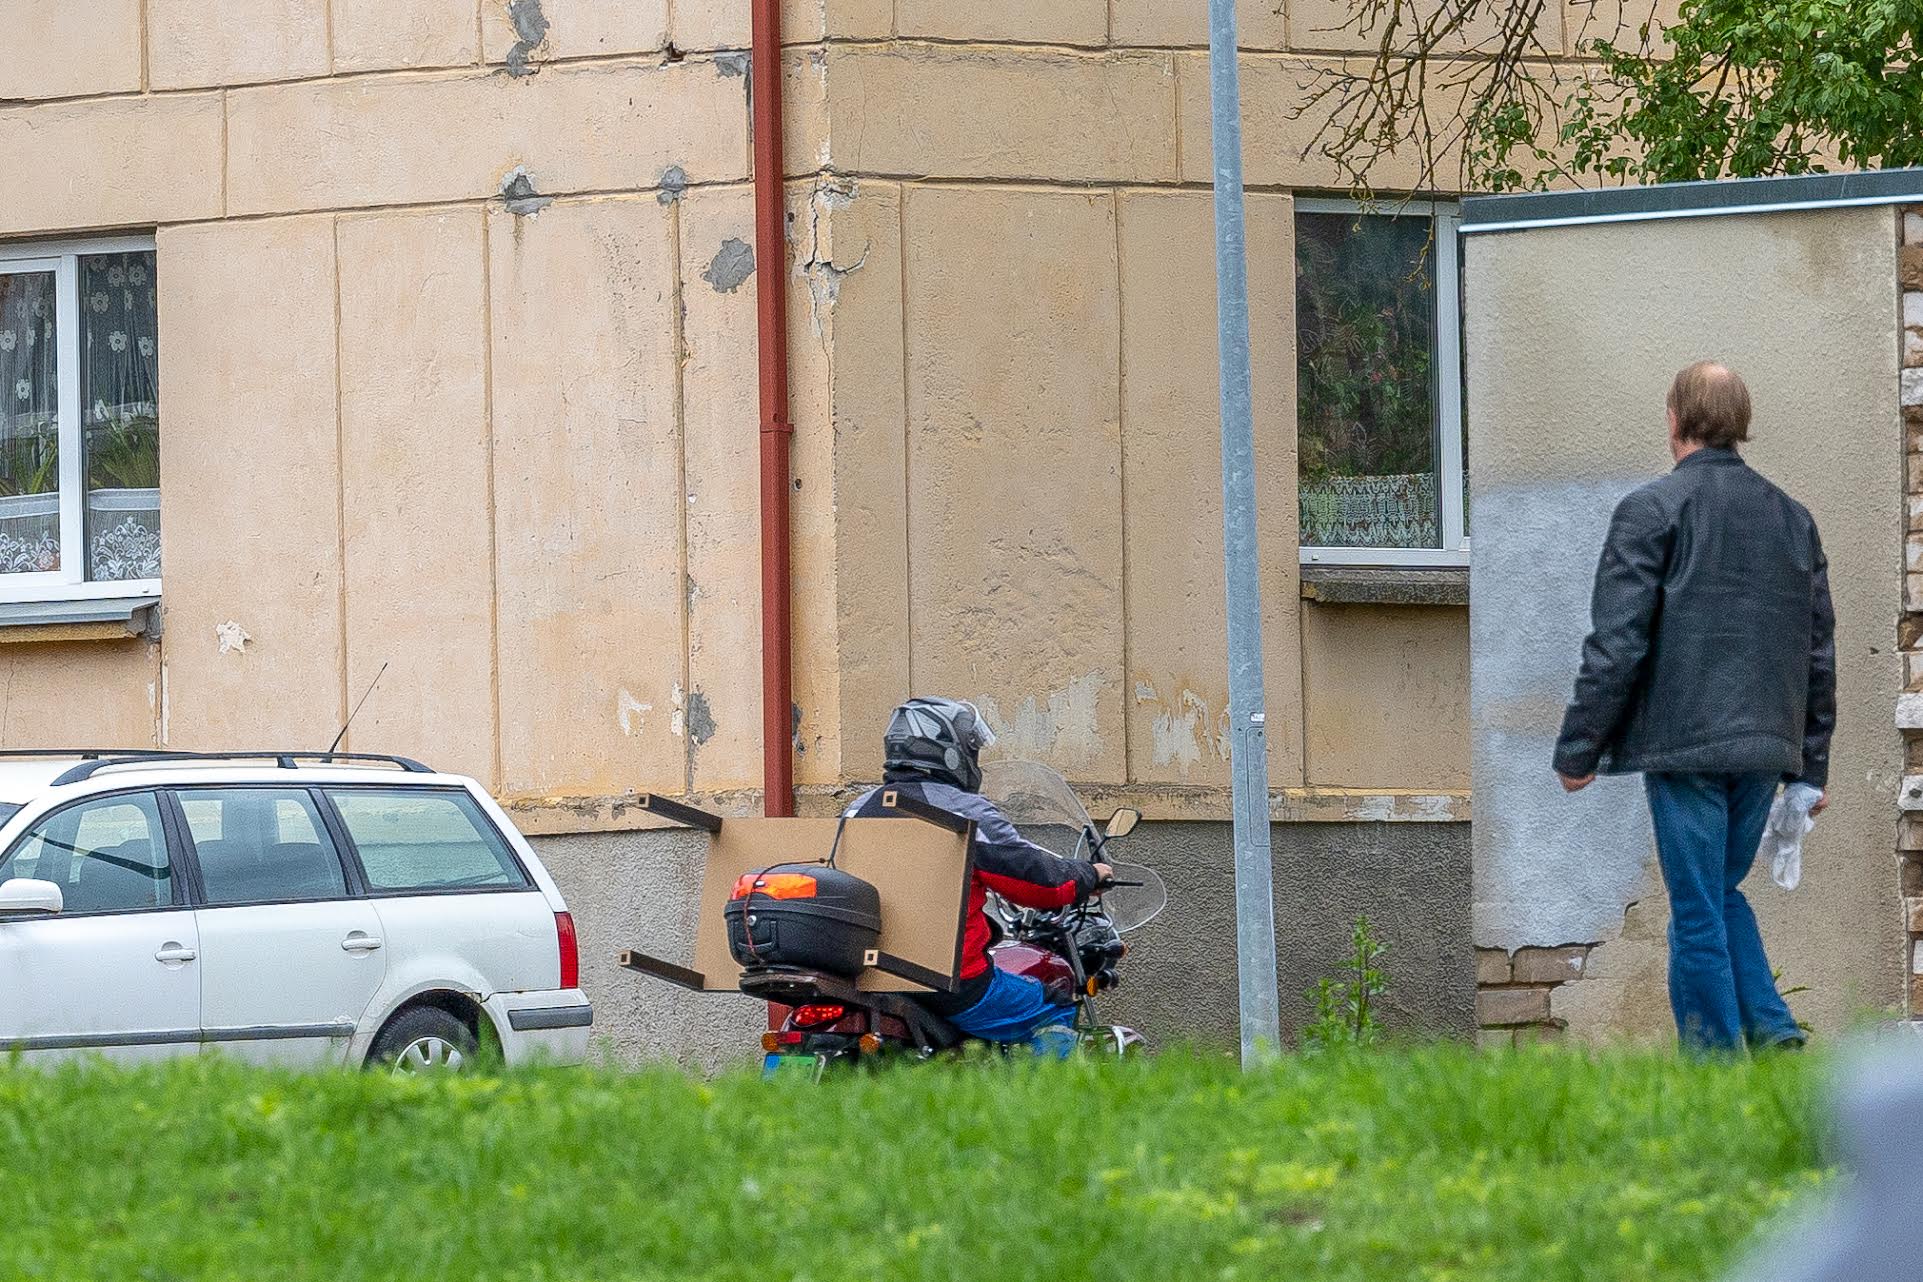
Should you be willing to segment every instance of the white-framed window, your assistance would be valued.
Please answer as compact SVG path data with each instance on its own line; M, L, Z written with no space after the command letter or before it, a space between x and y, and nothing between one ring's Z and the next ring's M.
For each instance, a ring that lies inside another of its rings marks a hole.
M149 236L60 242L0 243L0 602L34 602L156 595L160 588L158 344L154 240Z
M1367 208L1353 201L1299 197L1295 203L1298 472L1302 563L1388 566L1460 566L1468 563L1457 208L1434 201L1388 201Z

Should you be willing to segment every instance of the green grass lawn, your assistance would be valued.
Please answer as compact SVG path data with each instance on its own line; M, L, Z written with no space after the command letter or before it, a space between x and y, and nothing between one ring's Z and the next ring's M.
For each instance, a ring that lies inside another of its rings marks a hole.
M1238 1278L1396 1280L1712 1279L1772 1211L1826 1182L1817 1143L1818 1071L1809 1059L1697 1066L1654 1055L1589 1056L1546 1049L1495 1056L1438 1048L1293 1060L1248 1077L1223 1060L1171 1056L1125 1064L950 1064L794 1086L738 1075L707 1082L676 1072L553 1072L425 1083L346 1073L292 1077L199 1060L150 1071L0 1069L0 1278L437 1279Z

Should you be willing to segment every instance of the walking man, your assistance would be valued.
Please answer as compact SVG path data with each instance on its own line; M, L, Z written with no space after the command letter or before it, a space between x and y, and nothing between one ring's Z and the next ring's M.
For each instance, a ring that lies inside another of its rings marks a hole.
M1671 911L1668 991L1685 1048L1710 1052L1802 1044L1802 1034L1776 987L1753 911L1739 888L1753 862L1778 783L1799 780L1825 790L1835 704L1834 618L1819 534L1809 512L1741 460L1735 446L1748 438L1752 402L1741 378L1720 363L1698 362L1678 373L1666 399L1673 472L1630 493L1614 511L1596 575L1589 633L1553 762L1565 790L1577 792L1601 773L1643 773Z

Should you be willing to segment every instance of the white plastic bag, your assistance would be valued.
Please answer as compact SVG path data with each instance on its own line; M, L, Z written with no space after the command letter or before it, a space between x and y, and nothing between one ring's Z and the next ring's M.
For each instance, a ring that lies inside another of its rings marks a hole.
M1810 809L1824 796L1822 790L1805 783L1798 782L1787 785L1773 803L1759 848L1758 857L1770 857L1772 879L1786 890L1794 890L1800 882L1802 842L1815 823Z

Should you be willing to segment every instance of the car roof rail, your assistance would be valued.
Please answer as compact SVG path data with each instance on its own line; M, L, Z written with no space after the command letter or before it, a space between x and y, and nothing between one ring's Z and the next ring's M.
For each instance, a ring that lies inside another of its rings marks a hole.
M330 764L335 762L381 764L398 767L406 773L434 773L430 767L414 759L393 754L347 752L266 750L262 751L217 751L209 752L151 749L127 749L102 751L0 750L0 757L82 756L83 760L53 780L53 787L84 781L99 771L110 767L159 764L188 764L223 761L272 761L281 769L297 769L301 763Z

